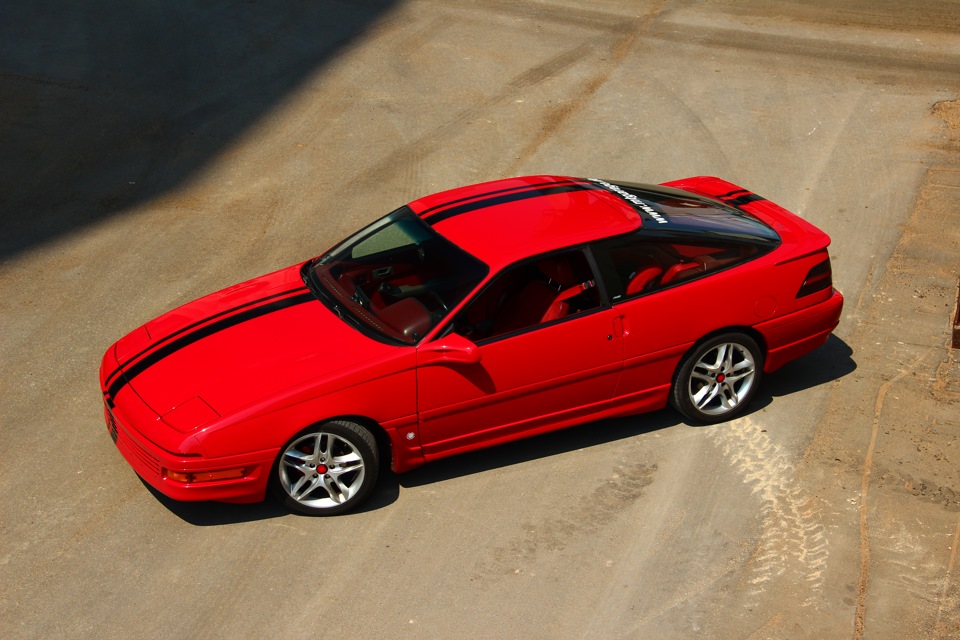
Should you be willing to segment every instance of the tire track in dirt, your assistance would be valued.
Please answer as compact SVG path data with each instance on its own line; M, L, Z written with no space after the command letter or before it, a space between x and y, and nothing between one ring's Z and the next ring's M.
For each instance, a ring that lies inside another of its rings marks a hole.
M566 509L562 515L535 522L526 522L522 528L524 533L509 544L494 550L492 559L478 565L479 574L510 574L523 572L542 552L562 552L573 540L596 532L610 523L644 495L646 487L652 483L657 469L657 464L632 463L618 465L608 479L580 499L574 508Z
M450 120L437 126L410 143L402 146L385 155L383 159L369 167L349 181L349 187L358 190L368 189L382 183L387 175L394 175L400 167L419 163L453 137L454 132L466 123L477 119L484 113L513 97L516 93L526 88L537 85L563 72L590 55L594 48L590 43L584 42L560 53L520 73L505 84L500 92L459 112Z
M561 104L544 114L538 134L525 146L504 172L509 175L516 174L520 168L547 140L551 138L572 115L582 110L597 91L607 82L615 70L620 66L639 38L649 32L655 20L666 4L666 0L660 0L653 3L651 7L634 22L632 29L628 31L614 43L609 58L604 60L595 74L571 100Z
M951 632L949 628L951 622L944 620L944 614L952 610L956 614L960 614L960 588L957 584L951 585L954 570L958 556L958 546L960 546L960 520L958 520L951 547L951 554L938 599L938 609L934 627L935 638L947 638ZM954 629L960 632L960 615L958 615Z
M750 560L746 607L754 607L772 582L779 579L790 582L798 589L802 608L814 605L823 585L829 550L825 529L819 519L817 505L812 497L805 494L796 479L796 470L787 451L773 443L763 428L748 416L712 429L712 440L759 500L763 523L761 536Z
M767 60L775 57L779 59L789 57L809 63L820 60L818 67L835 69L846 67L851 72L898 85L941 86L945 83L955 83L960 77L960 56L947 54L926 57L922 51L906 52L901 49L858 43L831 42L830 46L823 46L823 37L804 37L772 32L764 33L755 28L733 28L672 23L669 28L651 33L651 37L678 46L695 46L710 50L727 49L753 54Z
M861 487L859 511L860 553L860 572L858 580L855 619L854 640L862 640L865 629L865 621L866 601L870 567L870 555L868 505L868 500L873 460L878 436L880 419L886 395L891 387L913 371L933 350L928 350L902 370L893 378L883 383L878 391L876 400L870 440L864 461L861 479Z
M540 23L549 23L564 27L593 30L611 33L624 33L630 31L630 24L624 20L624 14L608 12L593 6L582 8L529 0L518 2L514 0L470 0L469 7L478 12L500 16L511 15L524 19L532 19ZM441 6L463 6L455 0L428 0L432 3Z
M651 82L655 83L672 109L674 114L689 125L688 129L699 131L703 140L708 141L710 146L717 154L722 162L723 171L718 173L722 175L733 172L734 163L724 150L724 145L716 135L712 127L708 125L698 111L696 105L692 105L668 83L651 77ZM702 148L698 153L705 154L707 149Z
M741 16L751 17L771 13L772 7L782 19L792 22L820 25L833 25L856 26L865 30L891 31L895 32L907 30L915 31L956 33L960 26L960 15L954 0L926 0L921 3L911 3L900 0L872 0L866 3L861 0L836 0L814 3L807 2L758 0L723 0L714 4L715 11Z

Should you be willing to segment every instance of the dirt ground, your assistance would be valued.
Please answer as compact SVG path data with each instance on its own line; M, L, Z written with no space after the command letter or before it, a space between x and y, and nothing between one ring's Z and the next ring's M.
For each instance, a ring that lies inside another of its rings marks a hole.
M750 0L545 1L453 0L176 3L92 1L67 9L14 0L0 8L0 572L0 634L5 638L319 638L960 638L960 350L953 347L960 276L960 1ZM847 299L841 324L826 346L766 378L756 402L742 419L710 427L689 427L671 410L588 425L434 463L384 480L368 506L344 517L316 519L290 515L276 505L177 504L147 490L115 450L104 426L96 371L110 343L163 311L217 289L318 254L349 232L418 196L453 186L536 172L656 183L704 173L725 177L791 209L831 234L834 282Z

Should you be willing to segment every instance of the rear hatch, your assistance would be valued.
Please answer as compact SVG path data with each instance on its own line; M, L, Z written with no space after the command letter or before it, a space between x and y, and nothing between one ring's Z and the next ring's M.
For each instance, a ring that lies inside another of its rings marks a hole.
M830 243L830 237L817 227L773 202L737 185L716 177L700 176L666 183L662 185L706 196L754 216L773 228L781 238L782 244L776 266L783 272L780 276L783 282L792 283L795 298L783 311L794 311L826 301L833 295L832 270L827 249Z
M830 239L828 235L810 223L780 206L744 188L730 182L711 176L700 176L666 183L662 185L702 195L756 216L775 230L785 244L792 245L794 250L800 255L824 249L829 245Z

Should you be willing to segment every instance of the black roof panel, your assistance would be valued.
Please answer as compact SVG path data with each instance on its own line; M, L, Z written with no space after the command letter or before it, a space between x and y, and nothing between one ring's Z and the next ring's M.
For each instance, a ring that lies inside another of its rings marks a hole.
M662 186L624 182L595 181L620 197L639 213L643 220L642 233L650 232L667 235L677 234L707 236L766 244L778 244L780 239L774 230L753 215L722 202L681 190Z

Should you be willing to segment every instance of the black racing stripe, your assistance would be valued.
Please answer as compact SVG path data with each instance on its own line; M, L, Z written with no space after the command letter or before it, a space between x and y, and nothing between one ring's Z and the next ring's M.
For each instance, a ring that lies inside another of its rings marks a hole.
M569 179L567 180L546 182L534 184L527 184L519 186L500 189L457 199L428 208L418 214L422 218L437 210L463 202L477 200L504 193L562 184L572 184L577 183L578 179Z
M315 297L310 291L301 294L268 303L264 305L241 312L205 326L181 337L157 349L124 371L122 376L116 379L107 389L108 398L114 398L120 390L138 375L164 358L190 345L214 334L247 321L278 311L311 301L316 301Z
M712 196L716 198L722 200L733 196L737 194L743 194L750 193L747 189L739 188L732 191L723 194Z
M765 198L754 193L748 193L737 198L723 201L727 204L736 207L737 207L757 201L765 200Z
M119 365L117 369L110 374L105 381L108 386L111 384L111 380L121 373L123 368L153 349L177 336L185 333L201 325L221 317L248 307L300 291L304 291L306 287L300 286L299 287L253 300L217 313L182 328L156 341L138 353Z
M456 216L480 209L523 200L572 191L597 190L604 190L601 186L590 183L582 183L534 189L485 199L480 201L449 208L433 216L426 222L432 226Z

